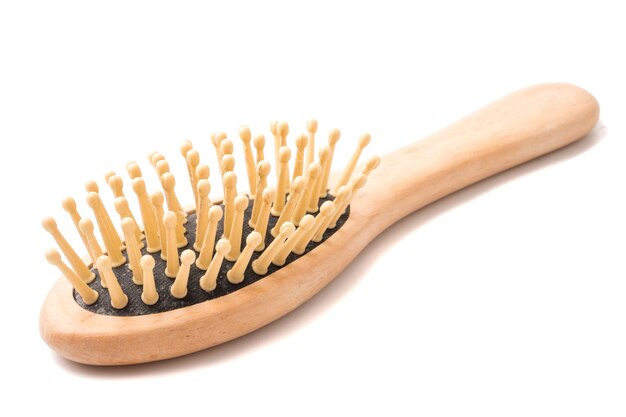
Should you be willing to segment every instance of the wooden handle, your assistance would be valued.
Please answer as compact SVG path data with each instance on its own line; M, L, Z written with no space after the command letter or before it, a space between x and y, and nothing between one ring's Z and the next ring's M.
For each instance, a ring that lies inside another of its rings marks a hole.
M599 118L599 106L594 97L583 89L569 84L543 84L530 87L511 94L483 108L450 126L424 139L382 157L380 167L371 174L369 183L353 202L353 206L362 205L367 208L361 212L381 231L408 214L442 197L485 178L567 145L589 133Z

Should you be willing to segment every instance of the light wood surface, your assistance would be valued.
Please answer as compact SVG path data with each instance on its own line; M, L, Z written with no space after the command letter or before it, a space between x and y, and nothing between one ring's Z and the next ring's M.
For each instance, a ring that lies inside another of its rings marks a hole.
M453 192L495 174L569 144L587 134L598 121L599 107L592 95L577 87L565 84L548 84L530 87L507 96L433 135L382 157L378 168L369 175L367 186L352 198L349 218L345 224L319 247L285 267L234 293L185 308L151 315L132 317L114 317L94 314L80 307L72 298L72 288L67 280L61 278L52 289L41 311L40 330L45 341L62 356L81 363L101 365L118 365L153 361L183 355L225 342L268 324L296 308L321 290L345 268L372 239L395 222L414 211Z

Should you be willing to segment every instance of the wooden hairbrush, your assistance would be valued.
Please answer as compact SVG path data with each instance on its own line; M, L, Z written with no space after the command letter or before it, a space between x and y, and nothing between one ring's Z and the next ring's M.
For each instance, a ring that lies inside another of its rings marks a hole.
M66 199L62 205L73 219L90 256L88 265L75 254L50 218L44 220L44 228L52 234L67 259L67 264L54 249L45 255L65 275L52 287L40 314L41 337L59 354L76 362L99 365L135 364L180 356L231 340L272 322L307 301L336 277L373 238L404 216L455 191L507 169L567 145L589 133L599 118L599 105L593 96L579 87L566 84L543 84L520 90L489 105L437 133L404 148L357 166L359 157L370 136L363 135L348 166L336 175L330 174L330 163L339 131L331 131L328 145L315 152L316 122L309 122L307 133L296 138L293 156L286 144L287 124L272 124L277 187L267 186L271 168L264 155L264 137L252 138L247 127L240 130L248 177L238 181L234 173L233 143L222 134L211 136L220 164L211 176L223 177L224 199L210 200L209 167L199 163L198 152L187 142L181 147L196 200L191 210L183 210L174 191L175 181L163 156L157 153L149 156L163 189L149 195L138 164L131 163L128 167L134 193L123 190L121 177L110 172L106 178L115 197L116 216L107 214L94 181L87 184L87 201L104 244L103 249L94 234L94 223L78 214L74 200ZM126 198L138 198L141 213L131 213ZM113 217L121 219L122 239L113 225ZM245 182L251 191L247 194L236 193Z

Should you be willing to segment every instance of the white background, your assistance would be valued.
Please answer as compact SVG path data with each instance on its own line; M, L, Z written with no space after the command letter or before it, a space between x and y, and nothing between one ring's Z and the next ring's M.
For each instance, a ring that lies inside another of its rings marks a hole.
M616 2L569 1L381 3L361 2L218 2L51 2L7 1L0 4L0 120L2 272L1 414L66 411L67 415L161 414L200 415L472 415L489 416L622 415L626 414L626 283L624 245L626 237L624 83L624 20ZM59 204L63 196L74 195L85 214L83 182L98 179L104 196L110 195L101 178L108 169L123 173L124 164L133 158L141 163L147 178L154 179L145 155L156 149L165 154L180 179L179 193L183 202L191 199L177 145L185 138L193 140L203 159L215 167L208 133L225 129L233 139L240 123L267 134L270 119L289 120L293 132L301 132L309 116L318 118L321 138L334 126L343 130L336 162L346 161L360 132L370 131L374 139L365 154L383 153L417 140L496 98L526 85L548 81L573 82L591 91L601 104L601 121L591 135L579 143L466 189L407 217L379 237L331 285L294 313L239 340L185 358L126 368L97 368L75 365L54 354L38 336L38 313L45 296L58 275L42 256L53 240L41 229L40 218L51 214L78 248L79 241Z

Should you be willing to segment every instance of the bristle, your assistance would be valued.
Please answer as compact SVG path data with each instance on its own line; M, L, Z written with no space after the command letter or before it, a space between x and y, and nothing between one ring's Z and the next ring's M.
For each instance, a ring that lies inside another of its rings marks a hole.
M196 207L197 207L198 203L197 198L197 185L198 177L197 179L196 169L200 162L200 159L198 151L192 148L187 154L186 160L189 172L189 176Z
M324 180L323 176L325 171L329 168L331 161L332 152L329 146L325 146L320 149L319 154L319 162L322 168L321 173L317 179L315 192L312 194L310 202L309 211L313 212L317 211L320 195L325 197L327 193L325 187Z
M122 196L115 198L114 205L115 209L119 215L121 220L128 217L134 222L136 227L135 230L136 240L140 243L140 247L143 247L143 236L139 227L130 209L128 202L126 198Z
M132 272L132 279L135 284L139 285L143 285L143 272L140 266L140 260L141 256L140 243L136 236L137 227L134 221L129 217L124 217L121 222L126 244L129 267Z
M166 229L167 251L167 263L165 271L165 275L170 278L175 278L180 266L179 263L176 236L177 215L173 211L169 211L164 214L163 221Z
M362 172L366 177L374 170L379 166L381 160L379 156L376 155L369 157L366 163L365 167Z
M226 172L223 177L224 193L224 219L223 228L224 236L227 240L230 235L234 214L234 201L237 195L236 182L237 184L237 175L233 172Z
M296 153L293 170L292 179L293 181L297 177L303 175L303 170L306 150L307 144L307 136L303 134L297 137L295 141L296 149Z
M233 155L231 154L225 154L222 158L222 171L223 171L225 175L227 172L231 172L234 171L235 167L235 159Z
M264 150L265 144L265 136L262 134L260 134L255 136L253 140L254 146L256 150L256 162L255 166L258 166L258 163L264 160L265 160Z
M287 199L287 202L273 229L272 227L271 234L275 237L278 233L281 226L287 221L291 221L293 213L300 198L307 184L307 179L301 176L297 176L294 180L291 185L291 189Z
M59 253L56 249L51 249L46 252L46 258L49 263L57 267L78 293L85 304L90 305L95 303L99 299L99 294L88 286L86 282L81 279L74 271L63 262Z
M278 234L270 244L256 260L252 264L252 268L255 273L259 275L265 275L272 260L280 250L283 244L295 231L295 226L290 222L285 222L281 228Z
M246 168L250 195L253 196L256 192L256 174L254 157L252 152L252 148L250 143L251 139L251 134L250 129L246 126L241 126L239 130L239 136L243 143L244 157Z
M335 210L339 210L344 204L344 202L351 200L352 192L351 187L347 186L341 186L337 192L334 202L335 206ZM332 217L331 215L326 222L322 225L328 225L325 227L320 227L320 230L323 229L325 230L329 228L331 229L334 228L333 222L334 213ZM321 241L321 236L320 239Z
M218 166L220 170L220 177L223 177L224 174L221 163L223 155L222 153L221 146L221 141L223 141L227 137L225 133L223 132L219 132L212 135L211 141L215 149Z
M89 251L90 252L93 265L95 266L98 258L103 255L102 250L95 236L94 231L94 226L92 222L89 218L85 218L80 220L78 227L88 243ZM106 284L103 285L103 287L106 288Z
M90 192L86 199L87 203L94 213L95 219L110 260L115 267L119 266L125 263L126 261L121 251L122 247L120 238L113 226L98 193L94 192Z
M170 173L165 173L161 178L162 186L164 190L165 199L169 210L175 213L177 217L176 232L176 237L177 247L180 248L187 245L187 240L184 235L186 231L184 225L185 221L186 221L184 213L185 213L181 206L175 193L175 184L176 184L174 176Z
M298 225L300 220L306 213L309 206L309 202L311 199L314 192L316 191L315 186L316 181L318 177L321 173L321 165L317 162L313 162L307 169L307 184L305 189L298 201L298 202L292 216L292 221L294 225Z
M62 202L62 206L65 211L69 214L76 228L87 251L93 262L97 259L92 252L88 241L86 237L79 227L81 217L76 208L76 203L74 199L70 197L66 197Z
M143 179L138 177L138 178L133 179L132 184L133 189L137 196L140 208L140 211L146 239L147 252L154 253L160 250L160 241L158 237L158 229L154 211Z
M270 213L274 216L279 216L281 213L285 205L285 198L290 186L289 169L289 162L291 155L290 149L286 146L282 146L279 151L278 181L275 200Z
M181 265L175 279L175 283L171 286L170 291L171 295L176 298L180 299L184 298L187 294L188 290L188 283L190 268L196 259L196 255L194 251L190 249L186 249L188 250L183 251L180 257L180 261Z
M126 166L127 171L131 179L132 180L136 179L134 178L142 177L142 173L141 169L137 163L133 161L130 161Z
M308 134L307 141L307 145L306 166L308 166L315 161L315 135L317 131L318 125L317 121L314 119L310 119L307 123L307 130Z
M154 274L155 260L151 255L143 255L140 261L140 265L142 269L143 277L143 284L141 298L144 304L149 305L153 305L159 300L159 295L156 289Z
M166 174L170 174L170 169L169 164L166 160L158 161L155 167L156 173L163 190L166 195L168 193L163 185L163 176ZM183 224L187 223L187 214L186 212L180 203L175 193L172 195L170 195L171 201L167 203L172 205L172 210L176 212L180 212L185 218Z
M228 235L228 239L231 245L231 249L225 256L228 261L236 261L240 254L244 213L248 206L249 200L245 194L239 194L234 201L234 214L230 234Z
M208 223L208 216L211 203L209 199L210 185L207 179L203 179L198 182L197 188L198 200L198 205L196 221L196 239L193 246L196 251L200 251L201 249L203 238L206 232L206 228Z
M335 185L333 193L340 187L344 185L348 184L352 176L354 170L357 164L361 154L364 148L369 144L371 140L371 136L366 133L359 138L358 145L348 164L346 166L341 176Z
M226 138L220 142L220 148L222 155L222 159L224 155L232 155L234 150L234 145L233 143L230 139Z
M307 246L312 239L315 233L325 221L329 217L331 216L335 209L335 204L331 201L326 201L321 205L320 210L315 219L311 228L306 231L299 240L296 244L293 250L296 254L301 255L305 252Z
M148 156L148 160L150 164L154 167L156 167L156 165L159 161L164 160L165 160L165 157L160 153L156 151L154 152L153 152Z
M113 176L117 174L113 171L107 171L104 175L105 184L106 182L108 185L109 179Z
M277 131L278 121L272 121L270 124L270 130L273 136L274 152L274 156L275 162L274 167L278 167L279 163L278 156L279 150L281 146L280 143L280 138ZM278 170L276 170L277 174L277 180L278 178Z
M263 238L260 243L255 250L260 251L264 250L265 246L265 238L270 214L270 210L271 206L275 199L276 195L275 189L272 187L266 187L262 194L262 202L260 210L257 219L255 227L255 231L259 233Z
M349 185L350 192L344 200L341 205L338 205L329 226L332 229L336 227L337 222L339 218L345 211L351 200L357 192L360 189L364 187L367 181L367 177L363 174L359 174Z
M308 214L301 219L300 224L293 235L287 239L278 252L274 257L271 262L278 266L283 266L285 263L288 256L292 252L299 241L301 239L307 234L315 222L313 216Z
M339 129L334 128L329 134L328 147L330 148L331 152L330 156L326 165L323 172L322 182L322 186L320 188L320 192L319 197L322 198L326 197L327 193L328 185L332 164L334 153L335 146L339 139L341 134Z
M216 248L216 252L205 273L200 280L200 286L204 291L209 292L213 291L216 287L217 283L217 277L225 255L230 251L230 242L226 239L222 238L217 243L215 247Z
M267 186L267 177L271 169L270 163L266 161L260 161L257 165L257 181L255 197L254 197L252 213L249 222L249 226L253 228L255 227L262 203L262 195L264 191Z
M196 168L196 176L198 180L198 182L202 180L207 180L207 183L208 182L210 174L210 169L208 165L204 164L199 164ZM198 202L199 200L199 194L198 196ZM196 189L196 193L197 195L197 191ZM209 199L209 203L210 205L210 201Z
M185 163L187 170L188 177L194 194L196 189L195 178L195 166L191 165L188 155L193 149L193 143L189 140L184 140L181 144L179 148L181 155L185 161ZM196 164L199 163L199 159ZM191 159L193 160L193 156ZM196 153L197 156L197 150Z
M100 193L99 192L99 188L95 180L90 180L85 183L85 189L87 193L92 192Z
M123 190L123 180L121 176L114 174L113 173L106 181L112 191L115 198L121 197L125 197Z
M163 206L164 198L163 193L159 191L156 191L151 194L150 199L155 215L155 219L157 226L158 235L161 249L160 256L162 260L167 260L167 248L166 229L165 225L163 221L164 211Z
M227 278L230 283L234 284L238 284L242 282L244 278L244 274L255 248L260 244L262 237L258 232L253 231L246 237L246 245L234 265L227 273Z
M213 252L218 224L223 216L223 211L221 207L216 205L209 209L208 218L208 225L204 237L199 237L202 241L202 245L199 256L196 261L196 266L200 269L205 270L208 268Z
M289 133L289 126L287 122L282 121L277 124L276 129L277 135L279 136L280 140L280 147L283 147L288 146L287 143L287 137Z
M158 178L160 179L165 173L169 173L170 172L170 168L169 163L165 160L161 160L156 163L155 168L156 173Z
M104 255L99 257L96 265L100 275L106 282L111 301L111 306L116 309L123 309L128 303L128 297L123 291L112 269L113 264L109 256Z

